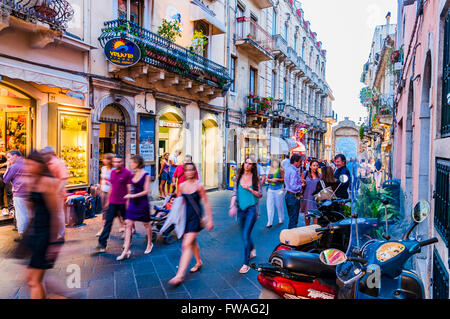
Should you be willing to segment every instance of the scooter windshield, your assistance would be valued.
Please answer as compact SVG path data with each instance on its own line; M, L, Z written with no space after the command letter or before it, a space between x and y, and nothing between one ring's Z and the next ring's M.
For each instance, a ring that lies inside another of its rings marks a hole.
M377 189L374 181L368 179L361 183L358 192L354 197L352 204L352 213L354 217L351 221L351 236L348 248L346 252L347 257L360 258L365 247L369 243L376 240L397 239L401 238L410 224L410 218L405 217L403 196L404 192L402 191L400 181L396 180L385 182L381 189ZM356 261L349 260L337 266L337 278L342 282L346 282L350 281L361 274L362 265Z

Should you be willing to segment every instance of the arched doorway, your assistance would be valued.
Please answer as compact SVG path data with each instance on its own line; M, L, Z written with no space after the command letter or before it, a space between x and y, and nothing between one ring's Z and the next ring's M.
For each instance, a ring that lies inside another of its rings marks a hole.
M348 161L351 158L357 158L357 142L354 138L350 137L340 137L336 143L336 154L339 153L344 154Z
M218 149L219 128L216 121L212 119L205 119L202 124L202 158L201 179L206 188L218 188L218 169L219 157L220 155Z
M183 119L177 114L173 112L168 111L159 117L159 125L158 134L159 138L158 151L159 159L166 153L172 154L178 150L182 152L184 143L183 124Z
M99 159L101 160L106 153L111 153L120 155L125 159L126 151L126 143L125 116L121 106L118 104L110 104L104 108L100 116L99 145Z

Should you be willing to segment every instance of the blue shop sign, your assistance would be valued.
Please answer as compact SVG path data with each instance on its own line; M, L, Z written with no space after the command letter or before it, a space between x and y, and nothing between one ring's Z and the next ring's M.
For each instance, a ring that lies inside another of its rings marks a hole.
M135 64L140 61L141 55L141 51L139 47L133 42L129 40L120 38L115 38L110 40L106 43L104 48L105 54L108 60L113 64L118 66L127 67L131 66Z

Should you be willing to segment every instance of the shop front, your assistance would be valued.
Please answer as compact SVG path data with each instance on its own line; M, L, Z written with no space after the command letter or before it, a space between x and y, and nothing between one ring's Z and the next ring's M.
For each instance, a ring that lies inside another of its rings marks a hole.
M264 134L250 133L244 134L243 139L243 145L241 157L244 160L252 154L256 155L257 160L264 161L268 158L268 137Z
M166 112L159 118L158 139L158 156L160 160L165 153L173 154L174 152L178 150L182 152L184 143L183 120L178 114L170 112Z
M218 143L219 137L219 128L217 122L213 119L205 119L202 124L202 156L201 179L202 183L205 185L206 189L218 188L219 184L219 176L218 167L220 160L219 156L222 156L219 152L219 147Z
M35 119L34 115L36 112L36 101L25 93L5 83L0 83L0 154L5 155L5 153L11 150L18 150L24 155L28 154L33 144Z

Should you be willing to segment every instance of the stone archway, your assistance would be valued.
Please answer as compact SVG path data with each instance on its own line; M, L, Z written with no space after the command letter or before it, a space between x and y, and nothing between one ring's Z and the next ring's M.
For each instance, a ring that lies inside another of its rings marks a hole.
M355 122L351 121L347 116L344 121L339 122L336 126L333 127L333 153L335 156L337 150L336 146L341 139L346 139L351 138L356 146L356 152L357 156L360 148L360 144L359 129Z

